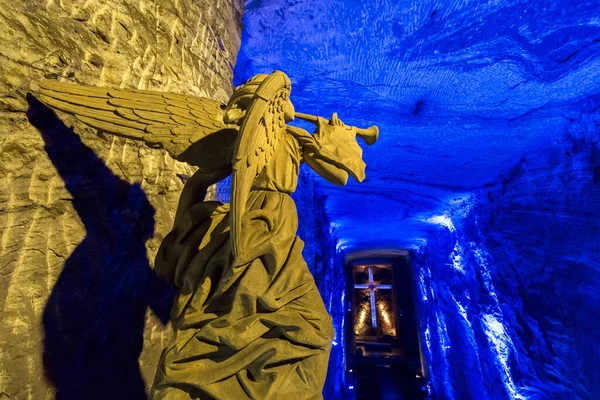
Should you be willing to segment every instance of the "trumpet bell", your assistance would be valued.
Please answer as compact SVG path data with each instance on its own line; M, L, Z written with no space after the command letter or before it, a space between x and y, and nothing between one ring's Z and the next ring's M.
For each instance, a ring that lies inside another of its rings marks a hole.
M364 129L357 128L357 136L361 138L367 145L371 145L375 143L378 139L379 135L379 130L377 126L374 125Z

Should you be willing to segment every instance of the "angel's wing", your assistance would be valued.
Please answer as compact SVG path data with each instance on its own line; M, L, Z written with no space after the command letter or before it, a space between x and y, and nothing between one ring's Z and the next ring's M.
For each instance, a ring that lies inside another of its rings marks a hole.
M234 147L233 172L231 191L231 244L234 257L243 257L243 247L241 235L241 220L246 211L248 197L253 183L258 174L262 171L275 153L285 131L285 112L288 105L291 88L290 80L284 72L276 71L264 78L256 90L242 124Z
M226 124L223 120L225 105L211 99L182 95L143 90L124 90L96 87L45 80L40 82L40 100L49 106L74 115L84 123L94 128L116 135L137 140L142 140L151 147L164 148L172 157L204 169L224 169L231 161L233 146L239 126L231 124ZM186 151L194 144L202 141L201 151Z

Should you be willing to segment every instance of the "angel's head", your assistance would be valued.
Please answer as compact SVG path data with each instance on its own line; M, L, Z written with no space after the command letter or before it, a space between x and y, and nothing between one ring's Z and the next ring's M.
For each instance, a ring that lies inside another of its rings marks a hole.
M229 101L225 109L224 121L227 123L241 125L242 120L251 104L254 97L261 85L270 75L266 74L257 74L241 85L235 88L234 92ZM293 120L295 112L293 104L289 100L289 79L286 75L288 82L288 92L286 96L287 102L284 108L284 117L286 122Z
M224 119L226 123L238 124L239 125L244 117L254 95L260 85L268 75L266 74L257 74L241 85L235 88L234 92L229 101L225 110L225 114Z

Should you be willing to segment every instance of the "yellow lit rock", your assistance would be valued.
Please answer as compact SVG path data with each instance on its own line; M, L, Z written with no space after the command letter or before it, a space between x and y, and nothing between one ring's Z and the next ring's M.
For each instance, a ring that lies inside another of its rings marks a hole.
M123 364L110 367L118 382L127 381L122 393L138 393L151 385L161 349L171 334L150 309L151 297L145 292L158 246L171 227L183 183L197 168L170 158L164 150L151 149L141 143L103 134L87 127L72 117L61 113L58 128L41 124L43 134L28 121L26 93L39 94L38 82L46 79L115 88L145 89L205 97L225 102L232 92L232 69L240 43L242 1L222 2L202 1L52 0L37 2L0 0L0 233L0 394L15 399L52 399L56 390L76 396L78 388L96 379L94 397L111 387L104 379L109 375L107 363L114 357ZM112 250L136 249L129 270L125 264L127 255L113 256ZM149 220L144 227L138 223L141 214ZM133 334L125 333L128 323L137 329ZM107 270L103 273L89 266L98 265ZM47 322L51 334L44 330L43 320ZM94 214L88 204L95 206L99 213ZM78 398L91 398L84 391ZM139 211L129 206L142 205ZM73 125L75 135L67 129Z

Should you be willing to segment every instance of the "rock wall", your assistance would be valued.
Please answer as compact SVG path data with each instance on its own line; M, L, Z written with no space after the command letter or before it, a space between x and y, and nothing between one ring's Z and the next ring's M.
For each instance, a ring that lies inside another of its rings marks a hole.
M419 258L420 299L426 348L438 399L534 399L539 400L568 399L596 400L600 391L600 372L596 366L600 351L597 344L600 339L600 300L598 271L600 266L600 122L598 97L594 96L572 106L574 110L561 115L566 121L562 138L524 156L496 183L478 193L456 198L445 214L443 227L429 237Z
M243 4L242 0L158 0L151 2L127 0L74 0L16 1L0 0L0 227L0 399L87 398L142 398L152 381L160 352L169 335L167 323L172 290L154 275L151 264L161 240L170 229L180 190L193 169L170 158L165 152L88 129L66 114L55 114L35 100L39 80L45 78L101 86L155 90L196 95L226 101L232 90L233 67L240 44Z

